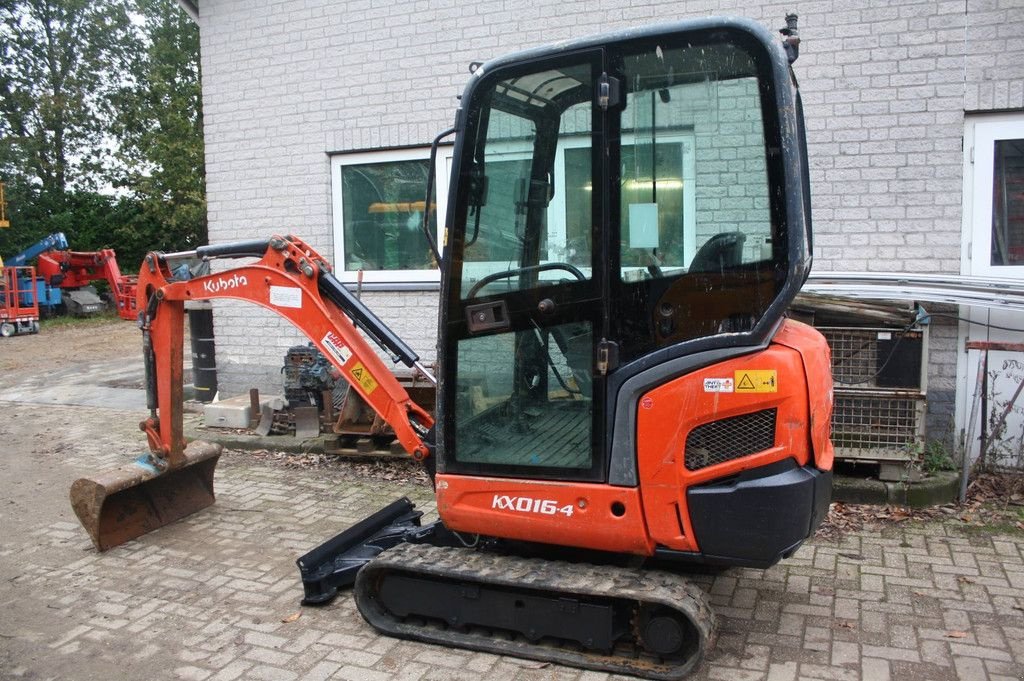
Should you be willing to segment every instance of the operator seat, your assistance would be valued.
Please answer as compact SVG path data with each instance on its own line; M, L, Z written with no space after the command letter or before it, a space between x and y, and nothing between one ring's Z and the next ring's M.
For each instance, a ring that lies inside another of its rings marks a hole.
M716 234L702 245L691 262L687 271L691 273L718 272L733 268L741 264L743 248L746 237L744 233L736 231Z

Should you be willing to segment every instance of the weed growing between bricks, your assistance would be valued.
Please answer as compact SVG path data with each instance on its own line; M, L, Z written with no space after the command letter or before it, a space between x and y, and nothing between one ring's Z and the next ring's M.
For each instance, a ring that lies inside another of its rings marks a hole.
M927 508L915 508L895 506L882 506L836 502L831 504L828 516L817 531L815 538L835 542L840 541L846 534L867 529L885 532L887 528L906 523L924 523L947 519L958 521L966 533L988 530L1024 535L1024 473L985 473L974 479L968 487L967 499L963 504L953 503Z

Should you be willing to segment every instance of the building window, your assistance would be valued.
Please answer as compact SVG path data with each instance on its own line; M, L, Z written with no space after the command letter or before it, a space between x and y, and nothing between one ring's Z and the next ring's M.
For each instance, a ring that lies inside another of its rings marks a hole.
M370 284L439 282L438 270L423 232L424 197L429 167L429 148L354 153L334 156L331 160L335 257L335 268L340 280L354 282L363 271L363 281ZM436 163L434 197L429 216L431 232L440 244L438 225L444 225L451 147L439 149Z
M965 131L965 149L971 149L965 156L965 228L967 275L1024 278L1024 118L1018 113L967 117Z
M994 151L992 202L992 226L991 265L1003 267L1024 265L1024 139L1000 139L994 141Z
M439 272L423 233L424 192L429 168L429 148L355 152L331 157L335 271L342 281L355 282L361 270L365 284L439 283ZM641 167L649 156L649 148L634 142L630 133L623 135L623 178L628 178L623 189L623 227L629 224L628 206L657 191L657 202L673 206L658 218L656 242L662 246L659 255L665 268L681 268L693 257L695 246L693 133L668 131L659 140L656 183L652 182L650 169ZM554 192L548 211L541 259L569 262L589 274L590 256L590 216L589 137L579 135L562 138L555 159L555 186L565 190ZM531 150L508 145L508 149L498 149L489 160L489 201L483 212L501 209L503 193L509 193L508 202L519 187L515 178L528 176ZM464 274L475 280L516 258L517 243L499 238L483 228L465 255ZM443 230L451 165L452 147L440 147L435 164L435 191L429 227L443 250ZM643 270L643 264L625 243L622 260L624 270ZM670 215L682 216L682 225L670 224Z

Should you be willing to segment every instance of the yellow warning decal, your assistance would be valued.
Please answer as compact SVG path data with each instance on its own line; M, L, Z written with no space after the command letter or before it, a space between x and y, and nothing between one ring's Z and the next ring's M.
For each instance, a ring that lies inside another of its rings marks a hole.
M349 371L354 378L356 383L360 386L367 395L373 392L379 384L376 381L370 373L361 362L357 362Z
M740 393L773 393L778 391L777 376L777 370L741 370L735 371L735 392Z

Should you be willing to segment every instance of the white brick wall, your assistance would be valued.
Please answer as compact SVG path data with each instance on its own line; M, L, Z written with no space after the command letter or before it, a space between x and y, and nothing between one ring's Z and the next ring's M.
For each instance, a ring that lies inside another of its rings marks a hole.
M804 95L811 158L817 270L960 272L963 111L1024 108L1024 7L1019 0L792 0L785 2L714 0L655 2L644 0L439 0L389 3L367 0L200 0L200 19L211 241L222 241L277 232L295 232L329 255L333 251L328 153L428 143L437 132L450 125L469 62L556 40L645 23L711 14L740 14L777 29L787 11L798 12L803 43L796 69ZM273 388L284 352L299 336L266 312L250 306L224 305L216 313L218 362L223 387L237 391L253 383ZM365 300L428 360L433 360L437 293L364 293ZM933 350L935 377L949 373L953 336L935 333L951 345Z

